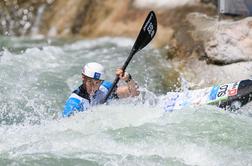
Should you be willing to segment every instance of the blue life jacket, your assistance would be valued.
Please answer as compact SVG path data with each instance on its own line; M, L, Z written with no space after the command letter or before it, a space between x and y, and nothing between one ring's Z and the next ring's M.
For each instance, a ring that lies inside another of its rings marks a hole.
M101 103L107 94L109 90L112 86L112 83L107 81L103 81L99 88L91 98L82 84L79 88L75 89L67 100L64 107L63 113L63 117L68 117L72 115L76 111L80 112L85 111L91 106L99 104L101 104ZM110 98L118 98L114 91L111 96Z

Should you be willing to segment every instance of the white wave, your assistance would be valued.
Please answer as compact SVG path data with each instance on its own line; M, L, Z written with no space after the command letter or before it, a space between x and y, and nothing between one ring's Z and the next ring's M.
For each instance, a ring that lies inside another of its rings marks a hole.
M69 118L56 120L52 121L47 121L40 125L36 125L32 126L28 124L26 125L20 125L4 126L0 128L0 132L2 137L0 139L0 147L1 145L0 153L8 152L8 153L12 152L15 153L26 154L40 152L45 152L56 151L61 154L66 153L73 148L78 151L78 149L85 150L91 150L96 147L93 141L95 141L93 137L95 136L96 141L99 142L99 135L101 135L108 130L113 130L122 128L126 127L139 126L145 123L149 123L162 115L163 112L156 111L155 109L145 108L141 106L132 106L130 110L125 109L125 105L113 106L114 105L108 106L101 106L95 107L91 110L83 113L79 113L74 116ZM84 146L68 148L80 143ZM49 148L47 147L48 143L53 145ZM101 145L105 146L106 144ZM1 134L5 133L4 135Z
M39 69L43 69L47 70L51 68L55 68L60 66L60 56L62 56L63 58L64 53L62 49L60 47L52 46L45 46L41 48L39 48L35 47L26 49L23 54L20 55L23 62L24 59L27 60L25 64L30 66L27 68L30 70Z
M3 51L0 52L0 56L1 54L0 59L0 63L5 64L10 63L13 55L8 49L4 48L3 47Z
M113 73L112 68L125 60L127 48L119 48L114 52L106 47L106 43L120 43L121 38L105 38L91 41L92 45L88 45L89 41L84 40L71 45L67 44L63 48L58 46L44 46L29 48L18 54L6 49L2 51L0 66L0 77L1 81L0 88L0 105L1 109L0 122L0 163L4 160L14 160L18 163L32 159L33 165L40 165L41 160L48 160L53 161L63 159L70 162L74 159L85 159L96 162L101 165L149 165L170 165L174 162L180 165L233 165L248 165L252 162L251 146L252 130L251 119L243 114L231 114L227 112L222 112L214 106L207 106L188 108L168 113L163 110L158 101L163 99L148 91L148 86L140 89L146 92L137 98L114 101L109 105L101 105L93 108L86 112L77 113L74 117L63 119L59 118L52 120L55 114L60 114L65 100L81 79L80 77L82 64L90 60L99 60L109 58L103 61L107 68L112 70L108 73ZM144 85L143 81L147 75L150 80L149 84L153 85L158 83L163 72L160 68L164 69L166 64L159 53L148 50L148 54L144 52L136 57L130 71L135 78L140 81L140 86ZM132 46L131 40L126 39L121 46L125 47ZM152 77L149 71L156 73ZM154 86L153 90L159 88ZM97 47L99 49L91 49Z
M133 46L134 42L134 40L129 38L117 37L114 38L110 37L101 37L103 38L99 38L92 40L86 40L78 41L69 45L65 45L65 47L63 48L70 50L76 50L92 48L94 47L108 45L108 44L112 44L118 47L129 47Z
M22 158L26 156L34 156L38 154L50 154L55 157L59 158L67 155L69 159L74 158L88 159L92 158L99 163L104 164L105 161L107 164L116 163L123 163L129 160L127 156L141 157L141 161L150 164L156 160L148 161L146 158L153 156L157 156L161 159L166 160L173 160L188 165L225 165L230 164L230 161L238 165L247 164L252 161L249 150L246 144L242 144L243 140L250 139L251 133L244 137L239 135L239 129L233 128L236 126L227 114L210 110L214 107L202 107L200 112L193 110L186 110L169 113L165 113L157 107L147 107L143 105L124 104L116 102L111 105L104 105L92 108L90 111L79 113L74 116L69 118L43 122L41 125L22 125L2 126L0 129L0 154L8 154L8 158ZM244 121L242 117L238 123L243 126L252 122ZM232 144L238 140L241 149L236 149ZM227 139L232 142L219 142L218 140ZM229 139L225 138L225 134L233 137ZM229 133L228 127L232 129L234 133ZM244 132L250 132L252 128L250 127ZM113 160L113 155L118 157ZM243 163L239 164L240 159ZM209 109L204 112L203 109ZM109 157L109 161L105 160Z

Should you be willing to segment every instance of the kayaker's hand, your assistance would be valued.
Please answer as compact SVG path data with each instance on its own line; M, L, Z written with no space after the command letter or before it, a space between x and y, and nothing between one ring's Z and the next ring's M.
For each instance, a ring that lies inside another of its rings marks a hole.
M122 72L124 71L120 68L119 68L117 69L116 70L116 75L119 76L120 79L124 81L125 81L129 80L129 76L130 77L128 73L126 72Z
M131 76L131 75L126 72L123 72L123 70L119 68L116 71L116 75L122 80L126 82L127 83L126 87L125 85L123 86L119 86L116 91L117 94L119 98L131 97L138 96L140 93L138 84L137 84Z

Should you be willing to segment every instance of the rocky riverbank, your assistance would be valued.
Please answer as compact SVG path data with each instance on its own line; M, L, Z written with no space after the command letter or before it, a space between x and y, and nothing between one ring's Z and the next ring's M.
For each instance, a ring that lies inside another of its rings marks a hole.
M158 31L154 41L152 43L154 47L163 48L167 51L167 55L168 63L172 64L175 70L179 72L188 81L191 88L195 88L209 86L215 83L224 83L249 78L251 74L252 65L250 61L252 50L251 30L252 24L252 18L247 18L234 20L233 18L223 20L219 20L217 16L216 1L198 0L188 0L174 1L170 0L162 1L134 0L126 0L122 1L114 0L99 1L85 0L34 0L28 2L24 0L9 1L5 0L0 3L0 18L1 22L0 33L7 35L24 35L52 37L75 37L92 38L104 36L122 36L135 38L148 12L153 9L156 12L158 20Z

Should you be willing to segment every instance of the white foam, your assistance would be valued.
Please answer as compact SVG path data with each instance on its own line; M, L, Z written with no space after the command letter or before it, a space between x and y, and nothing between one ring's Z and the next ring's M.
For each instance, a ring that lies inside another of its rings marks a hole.
M12 58L13 54L14 53L11 53L8 49L4 48L2 52L1 50L0 63L5 64L11 63Z
M112 141L103 134L107 130L114 130L127 127L138 126L151 122L162 115L162 113L151 109L140 106L132 106L131 109L125 109L125 105L113 106L114 105L108 106L104 105L102 106L96 107L87 112L79 113L75 116L69 118L45 122L40 125L32 125L26 124L20 125L4 126L0 128L0 133L2 136L0 139L0 147L1 145L0 153L14 151L15 154L19 153L23 154L41 152L46 152L57 151L57 153L67 153L66 149L70 150L70 153L73 150L91 150L102 146L107 149L112 149L106 145L106 141ZM98 141L102 141L102 145L98 145ZM48 148L48 143L52 147Z
M156 165L155 161L161 161L161 165L168 165L173 161L181 165L227 165L231 163L238 165L240 160L242 165L248 165L252 159L250 142L252 137L251 119L242 115L231 115L227 113L218 112L217 108L213 106L197 108L188 108L170 113L166 113L159 107L157 99L162 99L144 88L140 89L146 94L137 98L114 101L109 105L101 105L93 108L86 112L79 113L72 117L64 119L55 119L54 114L61 113L65 100L71 92L68 88L73 89L77 87L80 80L81 65L90 60L101 60L105 55L107 59L104 63L109 69L119 64L118 59L125 60L124 51L129 49L119 48L114 52L106 47L106 43L120 43L121 38L105 38L91 41L92 45L86 45L90 41L84 40L72 45L66 45L62 48L58 46L38 47L29 48L20 53L14 53L8 50L3 50L0 65L1 70L0 99L1 116L0 131L0 155L9 160L14 160L18 163L29 160L36 164L45 159L54 162L55 158L60 160L63 158L69 161L75 159L88 159L102 165ZM140 76L147 75L151 79L150 84L156 84L160 79L159 75L167 64L159 53L159 52L148 51L142 52L145 56L135 56L136 63L130 67L135 78L140 80L145 78ZM132 46L131 40L126 40L120 44L124 47ZM150 76L150 70L157 73L158 77ZM19 120L25 120L20 122L14 123Z
M104 37L93 40L86 40L78 41L69 45L65 45L64 49L73 50L86 49L96 47L100 45L102 46L108 44L112 44L118 47L132 47L134 43L134 40L129 38L117 37L114 38L110 37Z

